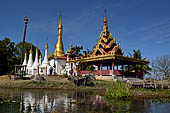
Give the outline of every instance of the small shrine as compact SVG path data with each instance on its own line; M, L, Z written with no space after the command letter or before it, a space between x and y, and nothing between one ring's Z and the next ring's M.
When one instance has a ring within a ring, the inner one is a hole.
M132 57L125 56L124 57L123 52L120 46L120 42L118 43L116 43L116 41L115 34L113 38L112 35L109 31L108 28L106 13L105 11L103 30L100 35L96 45L93 49L92 53L85 56L79 57L72 57L75 55L72 55L72 43L69 51L68 49L67 55L67 62L70 66L71 69L70 69L69 73L72 75L76 73L78 73L81 75L92 73L94 75L100 75L107 76L111 75L122 76L128 76L143 77L144 73L142 70L142 66L142 65L149 64L149 61L140 60ZM90 65L92 65L96 68L95 69L93 72L89 72L86 67ZM135 67L140 65L141 69L141 70L136 70L136 67L134 70L130 70L129 66L131 65Z

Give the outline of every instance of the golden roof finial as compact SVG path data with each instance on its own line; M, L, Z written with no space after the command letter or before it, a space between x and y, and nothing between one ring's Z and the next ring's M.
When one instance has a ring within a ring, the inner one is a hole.
M113 40L114 40L114 44L116 41L115 34Z
M48 49L48 44L47 42L45 48Z
M37 42L36 53L38 53L38 40Z
M60 21L58 27L58 28L62 29L62 25L61 14L61 10L60 12Z
M104 22L104 26L103 27L104 31L107 31L108 29L107 23L106 10L105 11Z
M106 13L106 9L105 11L104 22L106 24L107 24L107 20Z
M120 43L119 41L118 46L120 49Z
M48 48L48 36L46 40L47 41L45 47L47 50Z
M31 46L30 53L32 53L32 43L31 41Z
M70 43L70 50L72 50L72 40Z
M36 53L38 53L38 46L36 49Z
M39 58L42 58L41 52Z

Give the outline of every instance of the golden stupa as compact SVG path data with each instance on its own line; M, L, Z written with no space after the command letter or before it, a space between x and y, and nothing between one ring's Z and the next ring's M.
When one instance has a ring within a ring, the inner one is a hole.
M64 55L64 51L62 39L62 28L63 28L61 20L61 13L60 15L60 22L58 26L58 39L56 45L56 47L54 53L54 57L63 57Z

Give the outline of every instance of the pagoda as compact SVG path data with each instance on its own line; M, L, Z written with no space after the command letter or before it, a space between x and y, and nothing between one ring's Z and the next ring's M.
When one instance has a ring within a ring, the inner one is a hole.
M60 21L58 25L58 30L57 41L55 49L53 54L51 54L49 58L50 59L49 63L50 61L50 66L54 67L53 68L53 72L55 72L52 74L56 74L61 75L62 73L63 68L65 67L66 57L64 55L64 49L63 45L62 38L63 27L61 17L61 11L60 14Z
M62 30L63 28L61 20L61 12L60 14L60 21L58 25L58 40L57 41L55 50L53 55L55 56L53 57L64 57L64 51L62 39Z
M116 43L116 41L115 34L113 38L112 35L109 31L108 29L108 25L107 20L106 13L105 11L103 30L100 35L96 45L93 49L92 53L89 55L81 57L69 57L71 52L70 51L72 50L68 50L68 57L67 63L71 65L71 67L69 68L74 68L73 66L78 63L80 64L79 67L79 71L80 75L87 74L89 74L89 71L87 71L87 67L85 66L92 65L96 67L95 71L91 72L94 75L108 75L125 76L129 76L131 75L139 77L143 77L144 73L142 70L142 65L149 64L149 61L147 61L136 59L132 57L125 56L124 57L123 52L120 46L120 42L118 43ZM130 72L129 65L133 65L135 68L137 64L141 66L141 70L140 71L135 69L135 71L131 71ZM126 67L126 72L125 69L125 65ZM72 70L74 70L75 69L70 69Z

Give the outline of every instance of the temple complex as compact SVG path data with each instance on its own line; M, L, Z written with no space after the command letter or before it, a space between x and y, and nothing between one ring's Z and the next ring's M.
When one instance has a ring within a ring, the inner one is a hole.
M117 44L115 34L113 37L112 35L108 28L108 23L105 11L104 20L103 31L102 31L96 44L91 53L87 52L87 54L83 56L77 56L72 48L72 41L70 44L70 49L64 55L64 49L63 45L62 38L63 27L61 19L61 13L60 16L60 21L58 25L58 30L56 46L54 51L49 57L48 52L48 43L46 43L45 48L45 53L44 58L42 63L41 60L41 54L38 58L38 48L36 48L36 55L35 60L33 63L32 54L32 46L31 46L28 63L27 61L26 54L23 64L26 67L27 71L26 73L29 75L43 74L47 75L48 74L55 74L59 75L66 74L70 76L71 75L84 75L89 74L107 76L123 76L132 77L130 76L137 77L143 77L144 73L142 69L143 65L149 64L149 61L148 61L137 59L133 57L124 56L123 51L120 46L120 42L118 42ZM88 70L89 65L90 66L94 66L95 70L92 71ZM134 67L133 69L130 67Z
M41 74L45 75L52 74L56 74L60 75L62 74L62 70L64 70L66 62L66 57L64 55L64 49L62 39L62 30L63 28L61 18L61 12L60 15L60 21L58 25L58 31L56 47L54 51L54 53L49 56L48 53L48 43L46 43L45 48L45 53L44 58L42 63L42 58L41 53L39 57L38 55L38 46L36 49L36 53L34 62L33 63L32 52L33 54L32 50L32 46L31 46L29 55L28 64L27 61L27 56L25 52L25 54L24 63L23 61L22 67L26 67L26 74L29 75L34 75ZM24 69L25 71L25 68Z
M67 62L71 69L70 68L69 72L71 75L77 73L78 73L81 75L88 74L90 73L94 75L101 75L106 76L110 75L123 76L128 76L143 77L144 73L142 70L142 65L149 64L149 61L140 60L132 57L125 56L124 57L123 52L120 46L120 42L118 43L116 43L116 41L115 34L113 38L112 35L109 31L108 29L108 25L107 20L106 13L105 11L104 21L103 30L100 35L96 45L93 49L92 53L88 55L80 57L71 57L75 55L74 54L72 51L72 47L71 45L70 50L67 51ZM87 69L89 65L93 65L95 68L95 70L91 72L87 71ZM141 69L141 70L138 69L130 70L129 66L131 65L135 67L140 65Z

